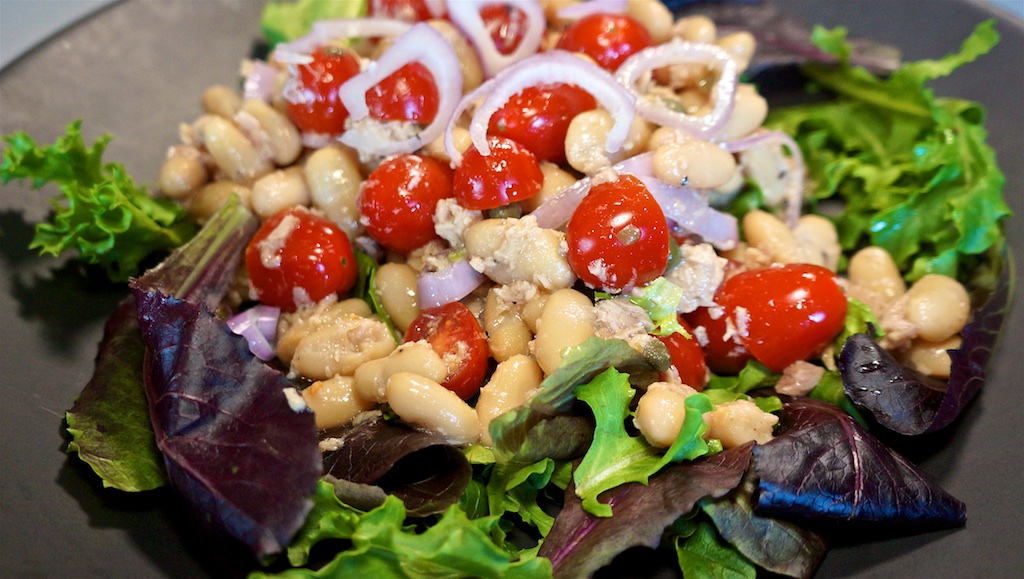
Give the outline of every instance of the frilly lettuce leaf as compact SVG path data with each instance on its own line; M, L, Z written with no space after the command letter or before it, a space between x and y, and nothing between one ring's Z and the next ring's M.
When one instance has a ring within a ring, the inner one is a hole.
M712 409L711 401L704 394L693 394L685 399L686 414L680 431L674 443L664 452L651 446L642 436L631 436L625 429L625 423L630 414L629 405L635 393L626 376L611 368L588 383L576 388L577 397L591 407L596 419L594 441L574 473L575 488L585 510L597 516L607 517L612 515L612 506L598 500L600 493L629 482L646 483L651 476L670 462L693 459L708 453L713 448L702 437L707 428L701 416Z
M289 2L268 2L263 11L260 24L261 29L271 48L277 44L301 37L308 33L313 23L320 20L325 20L360 17L365 15L367 10L367 0L300 0Z
M4 151L0 174L3 184L13 180L30 180L35 189L52 182L59 187L64 196L52 200L53 214L50 221L37 224L30 248L55 256L67 250L75 250L86 263L102 265L112 281L125 281L138 270L141 261L154 252L167 251L182 245L197 231L197 225L188 219L181 206L170 200L153 198L143 187L137 186L121 164L102 162L102 156L111 136L103 135L89 148L82 139L80 119L68 125L66 133L50 145L41 148L27 133L21 132L3 137L8 146Z
M728 542L723 542L711 522L701 521L695 525L692 533L685 537L676 537L675 544L678 564L685 577L712 577L722 579L756 579L758 569Z

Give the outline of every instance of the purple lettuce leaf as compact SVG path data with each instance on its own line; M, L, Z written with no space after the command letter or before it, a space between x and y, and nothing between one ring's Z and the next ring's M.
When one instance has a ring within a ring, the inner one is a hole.
M227 536L243 543L258 558L281 551L302 524L323 469L313 414L284 375L262 363L250 353L246 339L232 333L210 310L217 307L230 286L244 250L258 223L233 197L189 243L172 253L161 265L130 284L136 301L137 321L147 350L141 376L148 402L149 416L169 479L200 524L200 530L218 539Z
M303 522L322 469L313 414L303 405L292 406L290 399L302 398L286 378L251 355L246 339L231 333L227 326L202 306L155 292L136 291L139 322L148 350L144 374L151 419L171 482L204 524L217 534L224 533L246 544L257 558L282 551Z
M834 56L823 51L811 40L812 28L805 22L794 16L785 12L772 2L752 0L728 1L703 1L667 0L666 4L678 14L696 13L706 16L715 22L721 35L737 31L747 31L754 35L757 42L757 50L747 70L748 74L755 75L770 68L816 62L833 63L838 61ZM900 53L897 48L866 38L850 38L849 42L851 46L850 63L878 73L890 73L900 65Z
M710 517L721 536L748 559L759 567L783 576L808 578L812 576L828 551L828 542L820 535L790 522L754 514L751 504L751 497L756 484L749 475L745 481L728 495L722 498L702 501L702 509Z
M916 435L938 431L952 423L979 391L985 380L987 367L994 350L1012 300L1013 278L1012 261L1007 258L995 289L982 306L973 312L971 320L962 331L962 342L959 349L949 351L952 365L948 383L928 377L900 364L869 337L863 334L854 335L845 343L838 362L846 394L858 405L870 412L879 425L902 435Z
M746 445L694 461L670 464L650 479L648 485L633 483L624 484L601 495L601 500L613 506L615 515L611 517L597 517L585 511L573 485L569 485L565 493L565 504L541 546L537 555L551 559L554 575L588 576L609 563L622 551L635 546L657 547L664 531L680 516L690 512L704 497L721 497L737 486L750 463L751 447Z
M760 478L754 498L754 510L758 515L802 522L816 529L831 528L896 531L904 533L962 527L966 519L966 506L943 490L925 473L875 438L838 407L812 399L797 399L785 404L781 413L782 432L774 440L754 448L754 471Z
M461 450L445 442L443 437L389 422L378 416L374 419L333 429L322 436L337 447L325 453L323 459L325 472L339 479L365 485L374 485L402 500L410 516L423 516L442 513L458 501L472 477L472 467Z

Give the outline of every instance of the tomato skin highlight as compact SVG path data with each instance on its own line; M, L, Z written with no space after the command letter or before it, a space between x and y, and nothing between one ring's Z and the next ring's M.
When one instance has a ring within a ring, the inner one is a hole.
M585 284L592 288L613 292L645 285L663 274L668 262L670 249L668 227L663 211L642 182L632 175L620 175L617 180L604 182L594 185L572 215L566 228L567 256L570 267Z
M297 307L295 299L297 290L314 303L332 294L344 294L352 288L356 281L358 270L354 254L347 236L336 224L303 208L291 208L278 213L264 223L247 246L245 257L248 274L257 298L265 304L278 307L285 311L294 311ZM281 263L276 267L267 267L263 262L264 253L269 253ZM286 218L286 234L276 240L271 237Z
M366 92L366 100L370 118L381 121L407 121L423 124L429 124L436 117L439 106L439 97L435 79L426 67L416 61L403 66Z
M293 84L292 92L296 92L302 102L288 102L287 108L289 116L298 128L304 132L338 135L345 131L345 123L349 114L341 102L338 93L340 86L360 72L360 65L355 55L349 50L331 47L320 47L312 52L312 62L297 66L297 76L289 81Z
M755 358L773 371L780 372L794 362L807 359L821 351L843 329L847 310L847 299L834 273L824 267L808 264L789 264L746 271L726 279L714 300L725 307L739 334L739 339Z
M454 175L454 193L460 204L467 209L478 210L493 209L533 197L540 192L544 177L536 156L525 147L517 142L507 138L492 135L487 138L491 154L484 156L472 145L466 152Z
M702 328L706 338L706 342L702 348L706 364L711 371L719 375L737 375L754 356L738 340L734 331L730 332L726 316L723 311L718 317L714 317L709 308L702 307L683 316L691 328Z
M509 55L519 46L527 29L527 21L525 13L510 2L498 2L491 4L486 4L480 8L480 15L498 52L503 55Z
M702 391L706 383L708 367L705 361L704 353L692 329L682 316L678 316L678 322L690 336L678 332L665 336L656 337L667 347L672 365L676 370L682 383L698 391Z
M571 24L565 29L556 46L559 49L586 54L592 58L604 69L613 72L630 56L643 49L651 46L653 42L645 27L636 20L626 15L601 13L596 13L584 17Z
M490 118L488 133L509 138L521 144L532 152L541 161L564 163L566 159L564 142L570 122L578 114L596 108L596 101L591 94L575 85L559 83L530 87L515 95Z
M435 232L433 217L437 204L440 200L452 197L452 172L449 167L431 157L408 154L391 157L382 162L364 181L358 200L360 214L368 232L387 249L404 254L416 249L435 239L441 239Z
M448 366L448 376L442 385L464 400L471 398L478 392L482 385L488 369L489 353L486 336L478 320L466 306L459 302L452 302L447 304L422 311L406 331L405 338L406 343L425 339L439 356L443 358Z

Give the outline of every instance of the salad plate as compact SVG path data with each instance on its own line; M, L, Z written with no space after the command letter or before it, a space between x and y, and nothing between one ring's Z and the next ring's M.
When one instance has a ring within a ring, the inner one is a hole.
M89 378L104 322L127 290L65 258L42 258L28 251L33 224L45 217L52 192L10 182L0 194L0 344L2 471L0 478L0 568L5 577L174 577L231 576L211 551L189 534L186 519L168 490L131 495L104 488L84 463L65 453L64 414ZM73 119L80 118L87 143L104 133L113 135L105 159L122 163L139 182L153 184L167 146L178 141L178 125L197 116L204 87L237 79L239 63L257 44L261 3L251 0L142 2L127 0L104 9L47 41L0 72L0 134L25 131L41 142L53 141ZM1024 369L1019 345L1024 342L1024 311L1019 305L1010 312L984 388L956 423L941 432L897 447L968 507L966 528L833 547L817 573L822 578L913 577L1024 577L1024 500L1024 391L1018 383ZM937 94L975 100L986 108L990 143L1006 176L1005 196L1014 212L1006 230L1017 272L1024 270L1024 116L1019 103L1024 90L1024 24L982 4L965 1L903 0L898 2L778 0L779 8L810 23L847 27L851 34L899 47L905 60L937 58L957 49L978 22L993 17L1002 41L988 54L931 85ZM674 576L643 553L626 552L615 567L636 576Z

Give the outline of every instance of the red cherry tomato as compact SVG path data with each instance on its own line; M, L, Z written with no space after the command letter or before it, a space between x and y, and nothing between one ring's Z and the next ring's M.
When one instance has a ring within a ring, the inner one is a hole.
M316 215L303 208L293 208L279 212L262 225L248 245L245 258L249 277L258 301L289 311L295 311L298 302L317 302L331 294L348 292L357 280L358 268L349 240L343 231L331 221Z
M369 0L367 8L369 17L392 18L409 22L416 22L429 20L433 17L428 8L424 0Z
M436 83L433 76L426 67L416 61L401 67L367 92L366 99L370 117L382 121L409 121L422 124L429 124L437 114L439 99Z
M740 340L757 360L773 371L780 372L794 362L807 359L831 342L844 326L847 309L847 300L835 274L823 267L807 264L791 264L783 266L748 270L725 280L714 300L724 306L736 329Z
M452 197L452 172L449 167L430 157L414 155L398 155L385 160L364 181L359 198L359 209L369 233L386 248L401 253L407 253L422 246L431 240L439 238L435 231L433 217L438 201Z
M444 360L448 368L448 376L442 385L464 399L469 399L477 393L483 383L488 367L489 354L486 336L479 322L466 306L459 302L451 303L422 311L406 331L405 341L410 342L425 339Z
M702 349L692 329L681 315L677 319L690 336L677 332L666 336L659 336L658 339L665 344L668 350L672 365L676 370L682 383L700 391L704 388L707 377L707 366Z
M710 308L700 308L684 316L688 324L698 332L698 328L702 329L706 337L706 343L703 348L705 362L710 370L716 374L723 375L737 375L753 357L750 353L739 341L734 330L729 327L729 323L723 310L717 308L717 313L714 317Z
M609 71L615 71L624 60L633 54L652 45L652 40L645 27L636 20L626 15L596 13L584 17L571 24L566 28L558 42L556 47L567 51L584 53L594 59L600 66Z
M596 101L588 92L575 85L558 83L531 87L515 95L490 118L488 133L509 138L521 144L534 153L539 160L560 163L565 161L565 138L570 122L579 113L597 108Z
M492 4L486 4L480 10L480 15L498 52L503 55L509 55L517 48L525 34L527 27L526 14L520 9L509 3L497 2Z
M662 274L667 266L670 248L667 222L661 209L642 182L631 175L620 175L616 181L609 181L593 186L570 218L566 232L569 265L580 279L590 287L614 292L647 284Z
M339 87L360 71L360 65L355 55L349 50L331 47L320 47L311 53L312 63L297 66L297 77L292 80L293 85L289 90L296 95L289 100L287 108L290 118L301 131L337 135L343 133L349 113L341 103L338 96Z
M489 156L484 156L472 145L466 152L454 175L454 193L460 204L467 209L484 210L496 208L533 197L539 192L543 183L543 174L535 155L522 145L504 137L488 136Z

